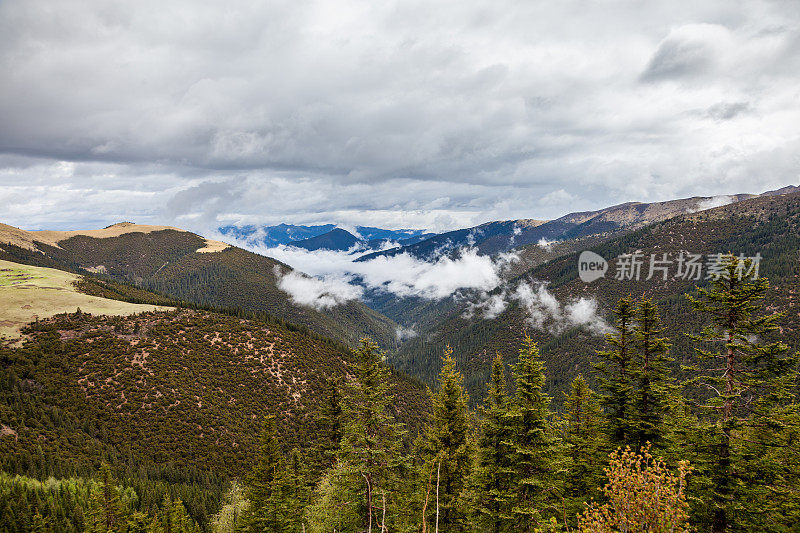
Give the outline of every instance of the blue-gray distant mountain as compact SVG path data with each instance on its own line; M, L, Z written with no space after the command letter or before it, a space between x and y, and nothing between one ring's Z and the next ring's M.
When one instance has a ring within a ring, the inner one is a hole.
M312 251L324 249L327 250L346 251L363 242L348 231L339 228L335 228L327 233L307 239L290 243L293 246L306 249Z
M314 246L314 242L324 243L335 247L330 249L339 250L348 248L340 248L346 240L352 240L344 236L342 232L346 233L358 241L363 243L366 249L377 249L387 242L396 242L401 245L407 245L417 241L435 235L418 229L390 229L362 226L356 226L357 236L332 224L317 225L311 226L284 224L273 226L260 226L250 225L240 226L230 225L218 228L223 235L270 247L291 244L295 246L300 242L322 236L338 229L338 231L326 239L307 243L301 247L311 250L322 248Z
M523 246L543 242L560 241L602 234L611 235L621 231L628 231L683 214L691 213L741 201L758 196L771 196L789 194L800 191L800 187L790 186L778 190L766 192L760 195L746 194L712 197L698 197L651 203L630 202L595 211L575 212L551 221L542 221L526 219L490 222L479 226L442 233L415 243L366 254L358 260L365 261L381 255L392 256L404 253L426 260L433 260L465 246L474 246L481 254L492 255Z
M391 237L386 238L360 239L355 235L341 228L336 228L327 233L303 240L288 243L292 246L305 249L311 251L322 250L346 251L354 249L363 253L373 250L380 250L389 246L402 247L410 245L435 235L430 233L426 233L399 240ZM380 230L381 234L397 234L389 230Z
M230 225L219 228L219 231L224 235L246 240L270 247L302 240L315 237L329 232L337 226L330 224L311 226L301 226L285 224L280 224L275 226L260 226L250 225L240 226Z

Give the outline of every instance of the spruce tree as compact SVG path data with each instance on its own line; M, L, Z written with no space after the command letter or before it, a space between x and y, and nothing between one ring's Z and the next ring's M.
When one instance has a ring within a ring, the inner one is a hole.
M309 499L307 478L302 457L297 450L292 450L287 466L286 474L283 479L285 487L285 496L286 500L288 529L290 531L303 531L305 528L305 521L304 512Z
M506 381L505 366L502 355L498 352L492 364L492 370L485 405L481 407L480 432L478 441L477 462L474 479L473 501L475 520L483 530L494 533L501 533L514 531L511 510L514 495L510 491L509 477L512 473L509 443L510 435L509 399L506 390Z
M550 398L542 390L545 383L544 364L539 357L539 350L535 342L526 334L519 356L519 362L512 368L516 389L509 414L511 430L509 441L512 461L511 481L514 498L511 513L516 531L531 531L544 525L548 516L555 514L561 499L561 484L558 474L562 465L560 444L548 420L551 415L549 408Z
M122 531L123 527L123 509L116 480L108 464L104 463L100 467L98 486L91 494L87 519L87 531L93 533L102 533Z
M423 470L423 479L436 478L436 497L435 508L425 517L431 527L436 523L445 531L464 531L467 527L466 491L471 473L474 459L474 449L470 432L468 401L468 396L463 384L463 376L455 369L455 361L452 356L452 349L448 346L445 351L443 359L443 366L438 379L438 388L435 394L431 393L432 415L425 434L422 452L425 457L425 466Z
M670 398L673 392L668 364L674 360L667 355L671 346L667 339L660 336L663 331L657 306L651 299L642 299L637 305L636 322L633 331L634 354L630 372L632 383L632 399L629 416L629 426L631 443L639 452L648 442L657 447L662 447L665 431L664 418L670 406Z
M589 387L582 375L578 375L571 384L569 393L564 400L564 413L561 418L561 429L563 437L566 469L564 492L564 504L567 523L574 526L578 516L584 509L584 502L588 502L591 498L600 496L599 489L604 483L603 466L607 459L605 451L607 446L602 430L602 413L597 396Z
M160 512L151 530L157 533L193 533L200 530L189 516L181 500L172 498L169 494L165 494L161 506Z
M400 489L401 474L407 466L401 447L404 431L401 424L397 423L390 409L393 397L389 390L388 371L383 363L383 355L372 341L364 338L355 353L354 381L347 385L343 399L343 434L341 450L335 464L321 481L311 513L312 522L321 530L330 530L333 526L340 530L379 530L397 521L400 510L396 500ZM330 514L334 508L337 514Z
M318 443L313 453L314 467L312 475L316 478L333 465L341 447L343 432L341 384L337 378L327 378L326 383L326 395L318 413L319 434Z
M777 322L783 315L779 313L761 313L762 301L770 286L766 278L752 279L745 275L752 267L751 261L723 255L720 276L712 279L707 287L697 289L698 296L687 296L692 306L708 323L699 334L690 336L695 343L695 353L703 364L688 368L697 376L686 382L697 387L700 400L697 404L702 422L699 438L700 464L710 482L711 489L703 505L710 513L705 517L714 533L740 529L747 504L764 481L752 478L746 484L742 478L747 469L746 458L741 454L751 445L742 438L746 434L757 435L750 429L770 427L770 433L779 432L784 424L775 415L775 409L792 401L791 390L796 378L796 356L790 356L786 345L779 341L771 340L779 329Z
M267 416L260 439L259 455L256 464L248 478L248 498L250 502L250 506L247 511L245 521L247 530L254 533L264 531L286 531L288 523L284 489L285 464L279 446L276 434L275 416Z
M631 370L633 353L635 310L631 296L627 296L619 300L613 311L615 316L615 331L604 336L611 349L597 352L600 362L593 365L602 396L601 401L606 420L605 426L610 444L614 448L629 444L630 440L631 392Z

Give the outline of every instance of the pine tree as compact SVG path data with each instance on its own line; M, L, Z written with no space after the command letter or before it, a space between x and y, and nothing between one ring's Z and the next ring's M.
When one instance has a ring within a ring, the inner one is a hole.
M254 533L264 531L285 531L287 527L287 510L285 505L284 482L285 467L276 434L275 416L268 416L265 421L264 428L261 435L258 461L248 478L248 497L250 505L246 513L245 522L248 530Z
M607 446L602 430L602 413L597 396L589 387L582 375L578 375L573 381L564 403L564 413L561 418L561 428L564 442L566 469L564 493L565 499L565 513L568 523L574 525L575 518L584 508L584 503L595 497L599 497L598 489L602 484L604 476L602 468L606 460L605 450Z
M287 501L288 521L289 531L303 531L305 528L305 519L304 512L309 499L307 477L304 469L303 460L297 450L292 450L290 458L288 462L286 476L284 477L285 493Z
M329 468L333 465L341 448L343 432L341 385L338 379L330 378L326 380L326 396L320 407L317 419L320 429L317 445L312 453L313 463L312 477L316 480Z
M194 533L199 530L189 516L181 500L172 498L169 494L165 494L161 504L160 510L154 524L149 530L155 533Z
M738 455L741 459L737 465L737 472L741 473L741 484L747 488L747 498L758 505L745 506L746 512L742 514L740 528L749 531L774 531L779 532L796 530L800 521L800 452L797 447L800 442L800 405L795 403L787 406L773 408L770 414L772 420L768 423L759 422L748 424L743 433L741 440L741 449Z
M601 402L606 420L605 426L611 447L626 446L630 441L631 392L631 370L633 353L635 309L631 297L621 298L614 309L615 321L615 332L606 334L606 341L611 349L597 352L600 362L593 365L596 372L598 384L602 393Z
M511 514L517 531L530 531L545 524L547 516L555 513L562 493L558 473L561 467L560 446L548 419L551 415L549 408L550 399L542 390L545 382L544 365L539 356L539 350L535 342L526 335L520 350L519 361L513 368L513 374L516 384L516 392L508 415L511 423L511 432L509 443L511 449L512 467L511 479L514 498Z
M431 524L437 523L443 531L464 531L467 526L465 495L472 469L474 457L474 448L470 431L468 401L468 396L463 384L463 376L455 369L455 361L452 356L452 349L448 346L445 351L443 359L443 366L438 379L438 388L435 394L431 394L432 418L426 431L423 445L421 451L425 458L425 466L423 470L423 479L436 478L437 497L435 504L435 515L432 511L425 517Z
M393 396L389 390L388 372L383 363L383 355L372 341L363 338L360 346L354 353L357 362L354 371L355 380L347 386L343 400L343 436L341 450L335 464L320 482L309 517L315 529L328 530L335 527L339 530L362 530L383 529L398 519L399 511L395 502L406 460L401 450L403 430L390 411Z
M787 346L781 342L769 340L779 328L777 321L783 316L778 313L759 314L761 303L770 285L765 278L751 279L742 274L750 271L752 262L728 255L722 257L722 269L719 277L711 280L707 288L697 288L698 296L688 296L693 308L707 320L708 325L698 335L692 335L697 356L705 365L689 368L696 376L686 383L699 387L703 400L698 403L702 422L699 445L701 465L711 484L710 494L706 496L705 506L709 511L708 519L712 532L723 532L740 527L745 504L758 491L759 479L750 480L757 486L743 484L742 476L748 468L741 453L750 445L741 439L753 427L770 427L773 433L781 430L782 423L774 414L776 408L791 401L791 389L796 379L796 356L789 356Z
M222 507L217 514L212 517L210 522L211 530L215 533L232 533L235 531L240 531L244 522L243 518L246 518L249 501L245 498L245 493L241 486L234 480L224 498Z
M47 519L37 510L33 517L31 527L31 533L51 533L53 529L50 523L50 520Z
M475 472L473 505L477 523L481 525L483 530L494 533L514 532L511 511L513 495L510 491L509 477L512 472L509 443L510 435L509 400L506 390L506 380L505 367L502 355L498 352L494 360L485 405L481 408L480 433L478 441L477 464Z
M154 527L151 527L150 520L146 514L137 511L132 513L127 522L125 533L152 533Z
M98 487L91 495L87 520L87 531L93 533L104 533L121 531L123 527L123 511L119 491L116 480L108 464L104 463L100 467Z
M663 423L665 415L670 406L670 398L672 394L671 380L668 365L673 359L668 357L670 346L666 338L658 336L665 330L661 325L658 309L651 299L642 299L638 304L636 316L637 320L633 330L634 355L630 371L633 398L630 406L629 425L631 443L637 451L642 449L648 442L659 448L663 443L665 429Z

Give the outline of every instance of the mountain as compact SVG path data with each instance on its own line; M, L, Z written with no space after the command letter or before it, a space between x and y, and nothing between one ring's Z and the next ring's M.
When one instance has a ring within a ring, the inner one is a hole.
M577 261L581 249L573 248L521 272L490 294L506 305L496 317L488 319L469 304L478 302L478 295L434 302L421 302L417 316L418 335L404 342L391 359L396 366L427 381L432 380L440 368L440 357L447 345L453 347L473 401L482 398L491 360L497 350L509 361L515 360L517 347L526 330L539 342L548 370L548 389L558 403L568 383L580 372L588 376L595 351L603 346L603 335L565 320L566 305L582 298L597 305L597 315L608 323L612 306L624 295L652 297L660 306L663 319L673 343L672 355L678 363L689 360L692 352L685 334L700 328L683 295L706 280L660 279L660 275L646 281L647 264L643 268L641 281L613 279L622 254L640 251L646 264L651 255L667 253L673 260L682 249L708 257L712 254L731 252L748 256L761 255L760 274L769 278L771 285L769 300L770 309L788 312L783 322L783 340L795 349L800 348L800 315L793 309L799 304L797 280L800 273L797 251L800 247L800 193L754 197L707 210L682 214L606 240L581 239L585 247L610 261L607 276L588 285L578 278ZM512 296L523 284L536 290L540 282L546 282L546 290L560 305L561 320L554 320L543 301L537 309L542 315L536 318L523 300ZM406 309L395 315L408 318L415 316L414 310ZM535 318L547 319L537 326ZM522 255L529 249L540 246L521 248Z
M356 230L361 239L365 241L410 241L421 237L434 235L424 230L414 229L401 229L393 230L374 227L362 226L356 226Z
M363 242L352 234L340 228L335 228L327 233L300 241L292 242L291 245L311 251L323 249L327 250L346 251Z
M61 232L51 231L28 231L0 224L0 259L79 273L91 272L108 280L125 282L192 304L220 308L233 308L248 311L263 311L283 320L306 327L322 335L354 346L362 336L369 336L384 347L396 344L396 324L356 300L342 305L317 309L295 303L279 286L282 277L291 272L291 268L273 259L262 256L176 228L119 223L99 230Z
M442 233L416 243L364 255L358 260L365 261L381 255L391 256L404 253L426 260L431 260L465 246L475 246L481 254L493 255L526 245L552 242L632 230L682 214L695 212L726 204L739 202L760 195L739 194L730 196L698 197L651 203L629 202L594 211L571 213L550 221L524 219L490 222L479 226ZM759 196L771 196L788 194L800 191L800 187L789 186L778 190L766 192Z
M362 261L367 261L380 256L392 256L405 253L424 260L433 260L452 251L465 246L476 246L480 248L482 243L494 240L505 243L495 251L501 251L513 246L518 235L526 229L541 226L546 221L530 220L505 221L490 222L475 227L450 231L435 235L423 240L394 248L364 255L357 260Z
M79 308L85 312L107 315L127 315L150 311L171 309L170 307L139 303L133 303L105 297L92 291L82 291L87 286L81 276L60 270L38 267L0 260L0 337L17 338L21 329L31 322L67 312L74 312Z
M339 233L344 232L363 244L367 248L380 248L381 243L390 241L405 244L411 244L416 239L429 237L434 235L423 230L409 229L399 229L395 230L364 226L358 226L354 228L357 236L333 224L309 226L281 224L274 226L261 226L249 225L241 226L229 225L218 228L221 234L255 244L271 247L290 244L295 245L335 231ZM307 242L300 247L308 249L320 249Z
M169 312L146 312L130 316L94 316L84 313L63 314L34 323L26 332L30 338L21 348L0 348L1 361L0 412L5 432L13 432L14 438L0 438L0 455L4 471L26 470L25 458L43 453L52 460L52 474L68 475L75 465L90 465L113 449L118 461L135 461L144 465L180 463L227 476L241 476L253 463L262 422L268 414L276 415L284 444L306 448L316 440L317 419L312 415L326 396L327 379L345 379L354 364L353 352L343 346L274 321L250 320L202 311L178 310ZM400 374L392 375L392 391L398 399L392 408L413 430L422 419L427 407L424 387Z
M302 240L318 236L333 230L336 226L332 224L319 225L313 226L302 226L286 224L281 224L274 226L259 226L251 225L239 226L231 225L220 227L219 230L221 234L238 239L250 241L270 247Z

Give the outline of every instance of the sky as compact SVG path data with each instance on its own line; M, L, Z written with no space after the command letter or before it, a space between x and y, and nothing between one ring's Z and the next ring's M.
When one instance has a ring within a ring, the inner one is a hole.
M760 192L800 182L800 1L669 0L538 1L470 0L446 1L211 1L2 0L0 14L0 221L28 229L97 228L120 221L174 225L206 234L225 224L332 223L441 231L499 219L554 218L572 211L600 208L622 202Z

